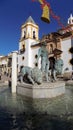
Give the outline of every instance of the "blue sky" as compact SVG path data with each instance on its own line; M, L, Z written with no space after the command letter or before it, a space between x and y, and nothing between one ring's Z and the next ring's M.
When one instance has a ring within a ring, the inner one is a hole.
M17 50L18 50L20 35L21 35L21 31L20 29L22 24L25 23L25 22L30 15L31 15L34 20L39 26L40 30L39 31L39 36L41 39L42 35L57 31L60 27L57 22L57 20L53 19L50 15L50 24L44 22L40 19L42 14L42 10L39 2L32 2L32 0L0 0L0 55L6 55L12 51ZM55 14L56 15L60 16L61 20L61 22L65 25L67 24L67 20L71 12L73 15L73 0L45 0L50 3L52 9Z

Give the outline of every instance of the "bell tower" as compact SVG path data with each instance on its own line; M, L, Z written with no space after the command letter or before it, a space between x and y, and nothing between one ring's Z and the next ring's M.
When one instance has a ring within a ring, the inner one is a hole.
M21 36L19 46L19 50L23 49L25 46L25 41L28 39L32 39L30 40L37 41L38 39L38 33L39 27L38 26L34 21L31 16L29 16L25 23L21 26Z
M19 64L20 67L22 65L32 67L32 62L31 64L32 60L32 54L33 56L32 51L31 45L34 44L36 44L38 42L39 36L39 27L38 26L32 18L33 17L29 16L25 23L21 26L21 35L19 43L19 58L18 58L20 63Z

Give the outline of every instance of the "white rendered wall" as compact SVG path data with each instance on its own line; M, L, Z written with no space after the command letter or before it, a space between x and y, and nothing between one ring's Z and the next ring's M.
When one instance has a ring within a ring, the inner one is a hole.
M27 66L28 65L29 57L28 58L29 54L28 55L29 51L28 53L29 47L28 40L25 40L25 52L23 54L19 54L18 57L18 72L20 70L20 66ZM24 60L22 59L24 56Z
M27 63L27 66L31 67L32 57L31 47L32 39L27 39L26 44L25 59L25 63L26 61ZM28 61L29 62L27 62L27 61Z
M64 64L63 69L63 73L65 69L68 68L69 68L69 71L72 71L72 67L70 63L69 62L72 57L71 52L70 54L69 49L71 46L71 38L67 39L66 39L61 42L61 46L63 53L62 52L61 57L63 60Z
M39 47L35 47L33 48L32 49L32 57L31 66L34 67L36 62L35 54L36 55L38 55L38 51ZM40 68L40 60L38 63L38 67ZM31 60L31 59L30 58L30 60Z
M7 60L5 59L3 59L1 63L1 64L5 65L3 64L7 64Z
M23 54L19 54L18 57L18 72L20 70L20 66L24 65L22 66L28 66L33 68L35 66L35 62L36 58L35 60L35 55L39 53L38 52L39 47L35 47L33 48L31 47L32 43L35 43L36 45L36 41L33 39L26 39L25 42L25 52ZM22 58L24 55L24 60L22 60Z
M19 50L21 50L22 49L22 45L25 45L25 41L21 41L19 44Z
M36 45L36 41L33 39L27 39L26 43L26 47L25 60L26 60L25 63L28 59L27 67L28 66L33 68L35 66L35 62L36 58L35 60L35 55L39 53L38 52L39 47L31 47L31 46L34 41ZM28 55L28 56L27 57L27 55Z

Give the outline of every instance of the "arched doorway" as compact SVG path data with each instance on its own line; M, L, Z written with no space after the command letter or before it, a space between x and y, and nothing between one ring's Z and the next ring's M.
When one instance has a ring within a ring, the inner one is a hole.
M50 63L49 68L50 69L54 69L55 63L55 58L53 56L49 58Z

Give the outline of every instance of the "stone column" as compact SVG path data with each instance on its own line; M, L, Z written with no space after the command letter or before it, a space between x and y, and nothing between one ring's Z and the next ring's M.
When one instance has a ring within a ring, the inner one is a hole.
M17 80L17 52L13 52L12 55L12 84L11 89L12 93L16 93Z

